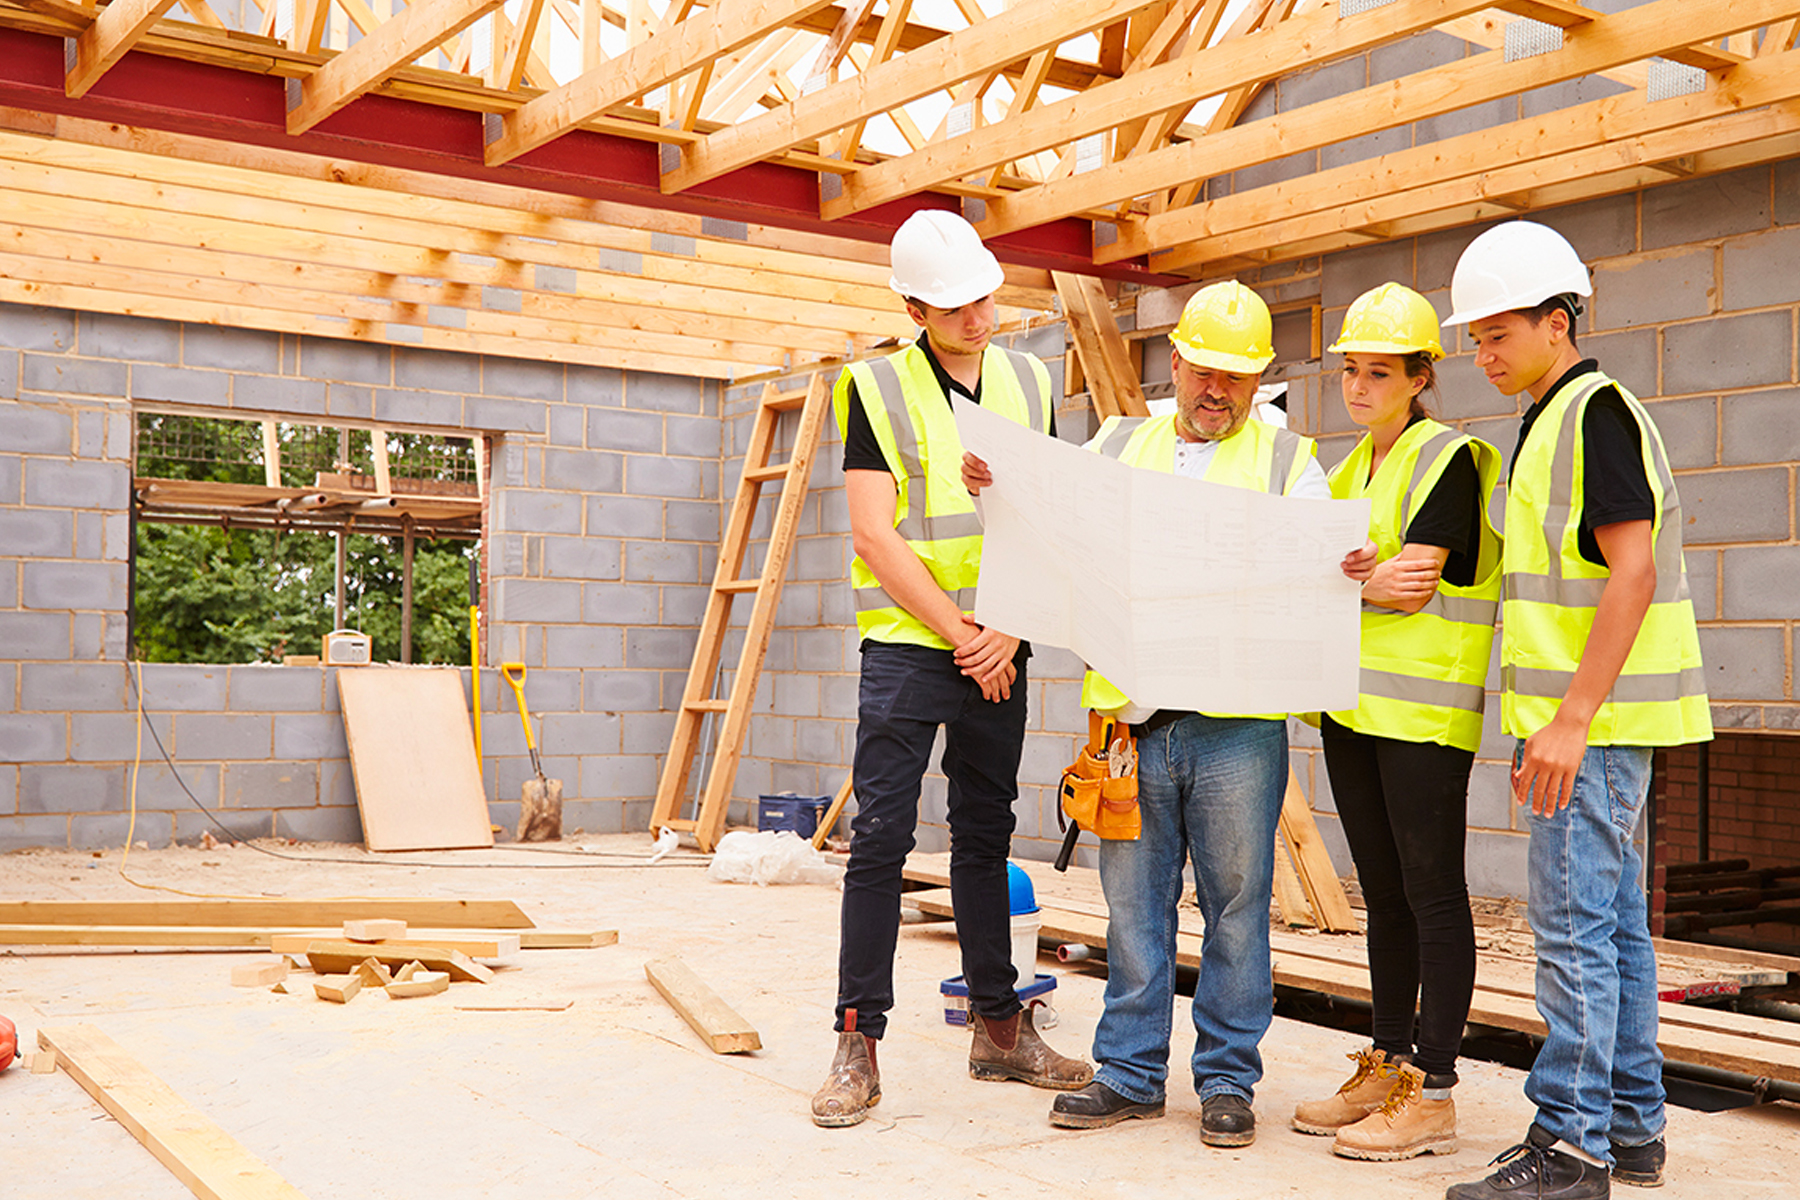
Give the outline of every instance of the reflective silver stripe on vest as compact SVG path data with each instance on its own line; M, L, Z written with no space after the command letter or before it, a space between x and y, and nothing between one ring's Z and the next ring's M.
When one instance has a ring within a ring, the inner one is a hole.
M1705 668L1696 666L1673 673L1620 675L1606 698L1612 703L1659 703L1706 695ZM1502 669L1502 685L1505 690L1518 695L1560 700L1566 695L1575 672L1528 668L1506 665Z
M1566 408L1552 459L1547 511L1565 513L1567 518L1559 528L1547 529L1549 567L1544 575L1517 572L1503 576L1504 599L1577 608L1597 608L1608 577L1564 577L1561 549L1571 521L1575 521L1575 431L1584 414L1584 403L1599 389L1616 383L1603 375L1586 386ZM1663 496L1652 560L1659 566L1652 604L1675 603L1689 598L1682 557L1680 505L1671 469L1655 436L1649 437L1649 448ZM1639 426L1640 438L1647 436L1641 422L1648 417L1626 402Z
M1151 418L1120 418L1115 427L1095 448L1098 453L1116 460L1121 458L1124 450L1132 435Z
M1276 428L1273 447L1268 492L1278 496L1286 494L1286 483L1303 440L1300 436L1289 430Z
M1366 696L1374 696L1411 703L1476 712L1481 712L1484 704L1484 688L1480 685L1410 676L1363 667L1360 672L1360 691Z
M998 348L1016 375L1021 394L1025 399L1031 427L1036 432L1047 432L1048 424L1046 413L1048 398L1040 389L1037 377L1031 366L1031 359L1025 354L1003 348Z
M1452 429L1446 429L1428 440L1419 450L1414 462L1413 473L1406 487L1401 535L1403 540L1406 525L1410 524L1413 509L1419 498L1418 491L1426 475L1447 446L1464 436Z
M872 586L852 588L856 611L862 612L901 607L883 588ZM962 611L972 612L976 603L977 587L969 587L945 593Z
M926 479L912 420L897 371L890 358L882 357L870 361L868 365L876 383L878 397L887 415L902 467L907 477L907 510L895 528L902 538L910 542L934 541L983 535L983 527L979 516L972 511L930 517L926 515Z
M1499 611L1499 601L1477 597L1449 595L1440 590L1418 611L1432 614L1448 621L1479 626L1493 626ZM1363 601L1361 608L1362 613L1375 614L1401 615L1399 610Z

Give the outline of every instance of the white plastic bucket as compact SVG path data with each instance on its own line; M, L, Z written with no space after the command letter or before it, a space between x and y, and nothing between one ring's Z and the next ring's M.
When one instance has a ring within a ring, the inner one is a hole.
M1012 958L1016 973L1015 988L1023 988L1035 981L1038 952L1038 940L1041 923L1039 912L1035 911L1012 915L1010 919Z

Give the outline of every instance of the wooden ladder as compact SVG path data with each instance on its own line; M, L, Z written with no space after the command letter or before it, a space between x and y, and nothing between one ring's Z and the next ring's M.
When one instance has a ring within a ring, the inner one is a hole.
M702 850L711 851L723 832L731 792L763 662L829 404L825 372L815 372L805 390L781 393L767 383L758 405L731 513L722 537L717 568L650 820L652 834L664 827L693 834ZM756 595L728 698L712 696L735 597L748 593ZM760 576L740 577L763 485L778 482L782 487ZM704 717L720 713L711 763L694 817L681 816ZM786 463L770 463L780 413L798 409L801 414L790 457Z

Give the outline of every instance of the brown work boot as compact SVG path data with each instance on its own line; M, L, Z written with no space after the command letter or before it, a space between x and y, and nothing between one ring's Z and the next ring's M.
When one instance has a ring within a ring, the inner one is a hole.
M1426 1075L1412 1064L1401 1065L1385 1103L1361 1120L1338 1129L1332 1151L1340 1156L1379 1161L1406 1159L1425 1153L1448 1154L1457 1150L1455 1109L1448 1088L1432 1089L1442 1095L1429 1099L1424 1096Z
M854 1009L846 1013L846 1029L839 1033L836 1051L827 1080L812 1099L812 1118L815 1124L824 1127L844 1127L860 1123L866 1118L868 1109L880 1101L880 1089L875 1040L856 1031Z
M1302 1102L1296 1106L1292 1126L1301 1133L1333 1136L1340 1128L1361 1120L1382 1105L1392 1088L1398 1065L1387 1060L1385 1051L1369 1047L1347 1056L1357 1065L1355 1071L1333 1096L1325 1100Z
M971 1077L981 1080L1015 1080L1046 1089L1068 1091L1084 1087L1093 1078L1093 1067L1084 1061L1060 1055L1045 1044L1034 1028L1031 1008L1026 1008L1004 1020L992 1020L970 1013L973 1035L969 1063Z

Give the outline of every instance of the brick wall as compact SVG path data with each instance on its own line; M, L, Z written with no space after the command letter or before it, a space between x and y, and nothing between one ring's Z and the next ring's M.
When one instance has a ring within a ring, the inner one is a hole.
M1753 868L1800 865L1800 739L1783 734L1722 731L1711 745L1708 768L1710 784L1709 858L1744 858ZM1658 836L1671 863L1696 862L1699 855L1699 747L1688 746L1658 753Z
M135 699L126 671L130 541L129 500L133 402L230 415L370 423L386 428L487 434L492 448L484 661L523 660L529 665L528 701L541 720L545 772L565 782L567 825L611 831L646 827L670 719L663 709L680 695L718 539L719 388L705 381L0 304L0 845L119 846L125 839ZM199 800L240 834L360 839L332 670L304 667L168 665L146 667L143 692L155 726ZM496 823L513 824L528 763L518 718L492 672L483 675L487 793ZM209 828L146 741L135 838L158 846Z

